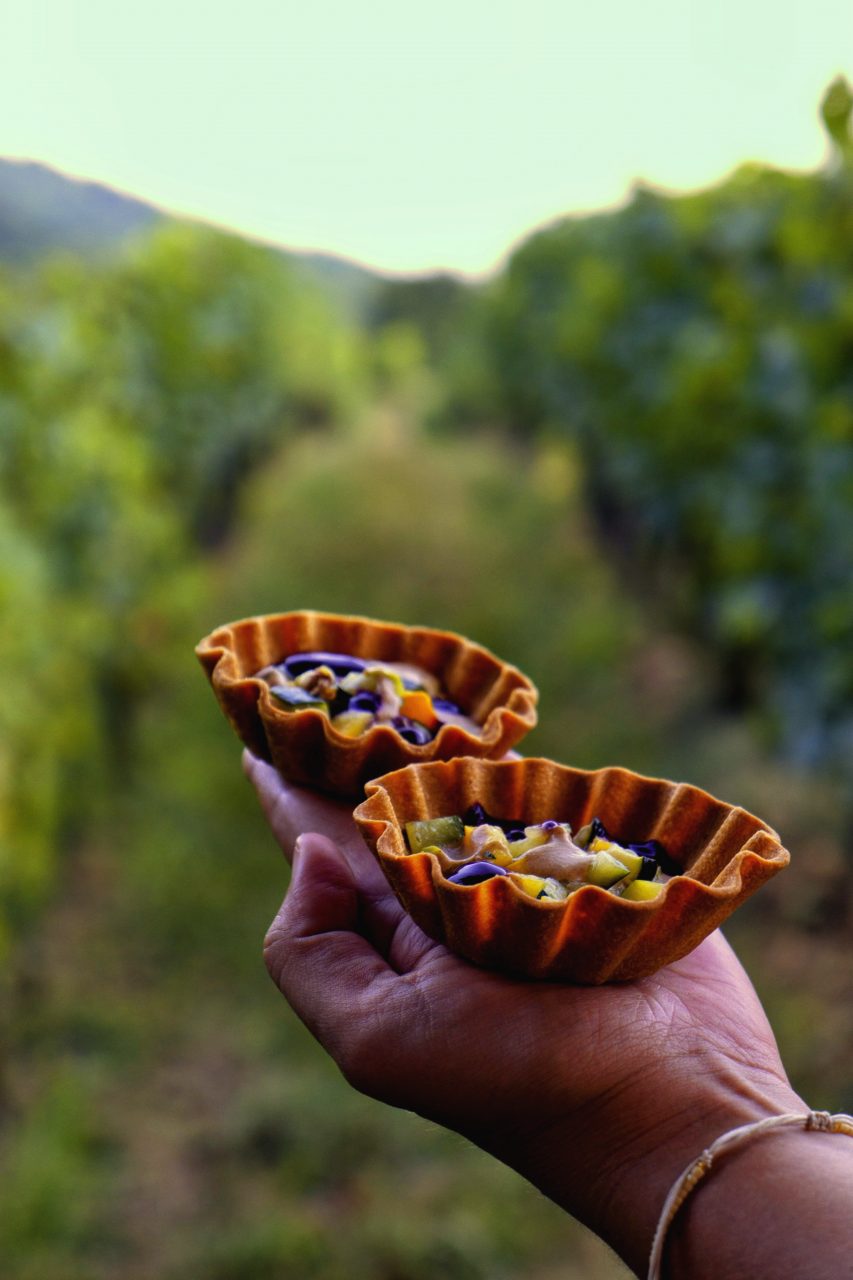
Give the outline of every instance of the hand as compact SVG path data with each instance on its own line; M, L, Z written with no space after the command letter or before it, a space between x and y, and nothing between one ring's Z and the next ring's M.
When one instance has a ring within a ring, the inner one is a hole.
M748 979L719 932L684 959L637 983L591 988L521 981L476 968L425 936L399 905L352 820L350 805L284 784L273 768L245 753L244 762L275 836L294 866L289 893L267 936L265 954L270 973L291 1005L357 1089L455 1129L509 1164L610 1242L633 1266L641 1268L664 1196L676 1174L712 1139L736 1124L803 1107L787 1082L769 1025Z

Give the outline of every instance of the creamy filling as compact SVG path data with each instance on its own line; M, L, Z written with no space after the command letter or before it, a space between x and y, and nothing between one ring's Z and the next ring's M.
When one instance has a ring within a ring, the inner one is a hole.
M263 668L256 676L268 684L279 706L288 712L312 708L327 713L333 728L347 737L357 737L376 725L388 725L413 745L422 745L432 740L445 724L455 724L474 734L480 734L481 726L445 695L436 676L416 664L358 658L353 655L317 652L291 654L280 662Z
M528 825L498 820L467 824L459 814L405 824L409 852L431 852L441 855L446 878L456 885L473 886L496 876L509 876L524 893L539 899L562 900L581 887L592 884L629 900L646 901L656 897L668 877L664 867L672 871L672 863L656 840L632 846L612 838L597 818L573 835L570 824L553 821ZM470 813L485 814L481 806L475 804Z

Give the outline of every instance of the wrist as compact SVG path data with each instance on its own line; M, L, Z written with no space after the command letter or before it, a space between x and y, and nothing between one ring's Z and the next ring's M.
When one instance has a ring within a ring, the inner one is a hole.
M525 1175L546 1194L606 1241L638 1275L644 1275L657 1222L670 1187L686 1166L723 1133L732 1128L772 1116L808 1109L782 1074L733 1062L722 1053L677 1063L661 1063L660 1077L650 1089L641 1081L633 1082L548 1130L541 1129L528 1145Z
M853 1183L853 1123L850 1116L806 1115L795 1114L774 1125L725 1135L717 1142L707 1174L696 1183L658 1243L655 1275L706 1280L724 1275L732 1280L751 1280L758 1275L771 1275L777 1280L834 1280L848 1273L851 1254L850 1208Z

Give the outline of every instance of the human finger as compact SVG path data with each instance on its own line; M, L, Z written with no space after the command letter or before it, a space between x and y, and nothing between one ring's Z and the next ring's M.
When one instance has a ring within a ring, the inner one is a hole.
M294 786L283 779L273 765L259 759L246 750L243 754L244 772L254 787L268 822L286 857L291 860L294 845L299 835L308 830L321 831L340 846L361 843L352 816L352 806L329 796Z
M267 820L286 857L291 858L296 841L305 833L315 832L331 839L346 862L360 894L360 928L382 955L390 958L397 971L405 972L412 968L431 944L406 914L393 893L386 879L355 826L348 804L306 789L295 787L283 780L274 767L244 752L244 769L255 787Z
M345 1063L352 1052L352 1043L361 1038L356 1031L374 1017L397 974L359 930L360 910L358 887L346 859L334 843L320 834L301 835L296 843L290 888L266 936L263 953L269 974L304 1023L338 1062Z

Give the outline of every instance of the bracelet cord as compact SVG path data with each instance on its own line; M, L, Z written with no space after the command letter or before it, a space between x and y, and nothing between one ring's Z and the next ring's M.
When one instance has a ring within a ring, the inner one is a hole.
M671 1189L664 1204L653 1241L647 1280L661 1280L661 1266L664 1247L668 1230L679 1209L698 1184L711 1169L718 1158L742 1147L754 1138L776 1129L799 1128L804 1130L846 1134L853 1137L853 1116L842 1113L834 1115L824 1111L810 1111L804 1113L789 1113L771 1117L735 1128L720 1136L691 1163L678 1178Z

